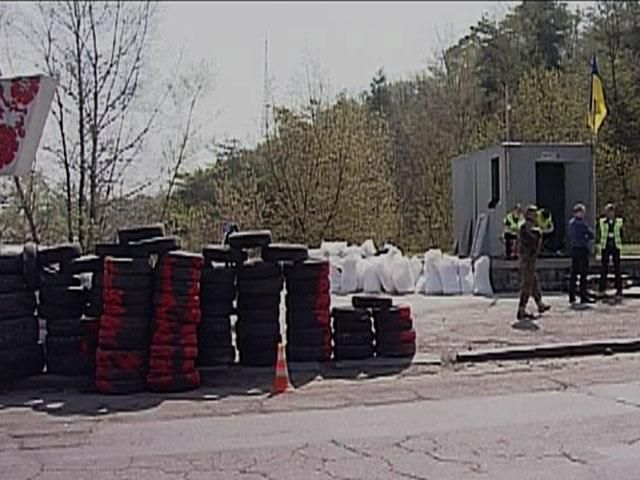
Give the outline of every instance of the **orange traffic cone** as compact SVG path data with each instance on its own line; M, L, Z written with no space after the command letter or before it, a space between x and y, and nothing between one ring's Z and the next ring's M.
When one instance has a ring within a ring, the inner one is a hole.
M272 389L272 395L283 393L287 391L290 385L287 365L285 355L285 351L284 347L281 342L278 346L278 351L275 375L274 381Z

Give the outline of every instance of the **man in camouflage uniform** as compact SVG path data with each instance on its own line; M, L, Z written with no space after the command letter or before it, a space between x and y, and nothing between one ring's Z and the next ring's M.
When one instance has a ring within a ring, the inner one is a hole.
M542 239L542 235L540 229L536 226L537 214L537 208L532 205L526 208L525 216L525 220L519 228L519 252L521 276L521 290L517 316L518 320L530 319L534 317L526 312L526 308L529 298L533 297L538 307L539 312L543 313L549 310L550 306L543 303L538 281L536 270L536 261L541 247Z

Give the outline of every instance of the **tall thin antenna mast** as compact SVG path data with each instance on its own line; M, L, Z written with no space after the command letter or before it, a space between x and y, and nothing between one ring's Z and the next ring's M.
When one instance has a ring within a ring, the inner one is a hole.
M269 112L270 106L269 101L270 93L269 82L268 59L268 39L265 35L264 48L264 57L263 100L262 135L265 139L269 132Z

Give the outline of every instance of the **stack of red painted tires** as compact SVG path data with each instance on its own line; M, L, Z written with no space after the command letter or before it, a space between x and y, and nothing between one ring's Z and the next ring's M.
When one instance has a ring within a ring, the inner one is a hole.
M286 311L287 342L286 349L288 361L298 362L327 361L331 359L332 349L332 335L330 321L330 298L329 265L328 261L318 260L309 260L284 266L287 293L286 300L287 313Z
M36 305L35 291L38 283L38 271L36 263L37 252L34 244L30 244L23 246L6 246L0 247L0 384L16 380L41 373L44 366L44 352L42 346L38 341L39 337L38 317L35 315Z
M413 327L413 320L410 306L399 306L373 310L376 344L376 355L382 357L411 357L415 355L416 351L416 333Z
M216 245L209 245L203 249L204 263L201 280L200 298L201 302L202 320L198 327L198 367L212 367L232 365L235 361L236 353L232 340L231 316L234 311L234 302L236 295L236 271L246 258L246 253L232 249L228 246Z
M152 305L153 277L149 258L119 258L107 257L104 261L102 281L96 283L102 287L103 302L96 357L96 388L103 393L118 394L133 393L143 391L146 379L150 321L153 313Z
M173 251L161 257L156 267L156 286L154 296L155 315L153 320L149 358L149 371L147 377L147 389L158 392L173 392L190 390L200 387L200 376L196 366L198 354L198 342L197 329L201 319L200 300L200 281L204 258L200 255L177 251Z
M86 301L86 292L79 277L76 273L77 260L81 253L81 247L75 243L41 248L38 257L38 262L41 268L42 280L40 291L39 315L46 320L46 361L48 373L69 376L91 375L95 369L96 323L84 320L83 313Z

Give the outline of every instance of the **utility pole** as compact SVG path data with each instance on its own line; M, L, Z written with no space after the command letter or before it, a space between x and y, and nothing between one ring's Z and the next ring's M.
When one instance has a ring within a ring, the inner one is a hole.
M505 115L505 142L510 142L510 114L511 106L509 103L509 90L508 85L509 84L505 83L504 90Z
M269 80L268 61L268 38L269 37L265 36L264 45L264 61L263 84L263 108L262 129L262 137L265 138L269 135L269 112L270 106L269 102L270 92Z

